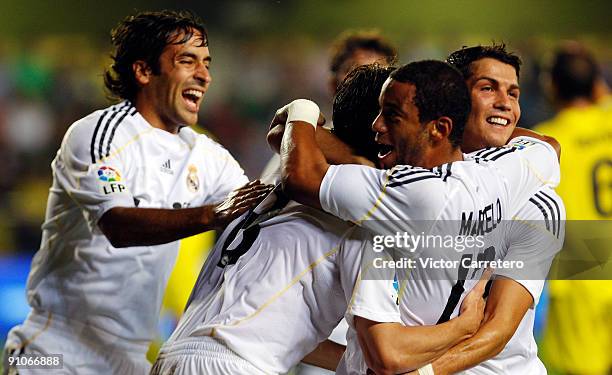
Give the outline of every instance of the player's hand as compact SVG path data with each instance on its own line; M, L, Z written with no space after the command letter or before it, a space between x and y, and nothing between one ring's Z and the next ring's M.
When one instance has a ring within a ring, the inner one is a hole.
M278 125L283 125L283 127L286 123L287 118L288 114L288 109L290 104L287 104L276 111L274 116L269 126L269 131Z
M294 101L277 110L269 126L269 131L278 125L285 125L288 119L289 110L293 106L300 105L298 101ZM326 123L326 119L324 115L320 111L317 121L317 126L322 126Z
M487 268L483 273L479 281L463 300L460 310L460 316L463 321L466 330L471 334L475 333L478 329L484 317L484 309L486 304L483 297L486 286L492 275L493 271L491 268Z
M288 117L288 110L293 102L277 110L269 126L269 130L266 138L267 142L270 147L275 153L279 153L281 144L285 129L285 127ZM320 111L317 122L317 126L323 126L326 122L325 117Z
M262 184L260 180L255 180L246 184L242 187L233 191L224 201L214 206L213 210L215 227L219 228L223 228L232 220L236 218L255 206L274 189L274 185L270 185Z

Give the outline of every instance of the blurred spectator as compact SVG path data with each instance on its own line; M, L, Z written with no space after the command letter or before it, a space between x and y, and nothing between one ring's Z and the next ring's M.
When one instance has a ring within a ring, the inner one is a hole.
M378 63L382 65L392 65L395 61L397 57L397 49L376 30L362 30L358 31L350 30L341 34L332 44L329 71L330 71L329 86L330 91L334 96L338 86L344 79L350 71L359 66L374 63Z
M332 98L335 96L338 85L343 81L350 71L359 66L375 63L383 65L391 65L397 60L397 48L380 34L377 30L347 30L339 35L332 43L330 50L329 67L328 90ZM280 165L280 160L278 155L273 155L264 169L261 174L261 178L265 181L270 181L276 176ZM331 116L328 116L327 126L332 127ZM321 106L322 112L325 107Z
M562 144L561 181L557 191L565 201L568 220L606 220L612 219L612 106L600 102L608 95L605 83L594 59L584 48L574 42L561 47L556 53L551 71L551 82L552 96L559 112L554 118L538 126L536 130L556 138ZM541 347L542 358L552 373L571 374L607 374L612 368L612 280L551 280L549 284L550 296L549 313ZM566 227L566 246L577 238L571 222Z

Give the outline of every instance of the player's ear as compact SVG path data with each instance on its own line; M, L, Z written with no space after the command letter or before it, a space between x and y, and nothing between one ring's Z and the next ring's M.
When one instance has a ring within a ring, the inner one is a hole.
M152 74L152 70L151 69L146 62L141 60L137 60L132 64L132 68L136 81L142 85L145 85L149 83L150 78Z
M430 130L430 138L434 140L439 141L446 139L450 136L453 126L452 120L448 117L444 116L433 121Z

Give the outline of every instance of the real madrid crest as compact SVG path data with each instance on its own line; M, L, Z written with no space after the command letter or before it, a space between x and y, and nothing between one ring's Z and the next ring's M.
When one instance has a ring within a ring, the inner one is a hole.
M188 190L192 192L192 193L196 193L199 189L200 187L200 183L197 172L197 167L192 164L188 166L187 184Z

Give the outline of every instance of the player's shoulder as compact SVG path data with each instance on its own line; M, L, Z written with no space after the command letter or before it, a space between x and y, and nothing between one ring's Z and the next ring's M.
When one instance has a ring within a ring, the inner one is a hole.
M538 147L543 153L548 153L552 156L556 155L556 152L550 144L544 141L532 137L524 136L512 138L506 145L495 147L489 147L466 154L465 155L467 159L475 161L476 163L487 162L492 162L500 160L512 158L524 153L526 151Z
M397 166L387 172L387 181L385 185L385 193L391 197L395 196L404 203L406 195L408 193L410 206L419 209L416 207L428 207L428 211L442 205L449 188L456 180L458 176L456 174L457 170L456 163L446 163L430 169L421 167L409 166L405 165Z
M309 206L303 205L294 201L289 201L289 203L280 211L278 215L269 220L269 225L283 223L292 223L296 225L295 235L301 235L310 236L313 234L306 232L311 231L323 234L327 233L331 235L342 236L346 231L350 229L353 225L328 213Z
M517 211L516 218L523 220L537 220L556 219L565 220L566 214L565 207L562 199L550 186L543 186L541 189L531 196L527 202Z
M224 147L210 136L208 134L202 133L196 131L190 127L185 127L181 129L179 134L182 139L191 144L196 145L201 148L208 152L223 153L228 153L225 147Z
M410 188L440 185L442 183L447 181L453 174L453 163L446 163L430 169L420 167L405 165L399 165L395 167L387 172L387 180L386 187L391 189L403 187L404 188Z
M75 122L70 126L64 138L63 147L69 147L78 154L90 154L92 160L99 160L109 152L111 144L126 137L133 135L138 130L133 126L127 126L123 125L130 122L139 123L133 119L137 112L134 106L128 101L124 101L117 104L112 105L104 109L97 110Z
M505 145L506 146L494 147L488 147L466 154L464 159L473 161L478 164L494 161L516 151L516 148Z
M128 101L123 101L119 103L111 105L105 108L96 110L84 117L78 120L72 124L71 128L76 128L81 129L82 132L90 131L92 133L98 128L112 124L120 123L125 118L133 117L137 112L135 107Z
M533 228L540 228L549 232L557 238L561 238L564 231L564 223L566 219L566 213L565 206L562 199L553 189L548 186L544 186L529 198L527 202L520 207L514 215L512 220L524 223L521 225L514 225L510 228L522 228L529 232ZM518 233L517 236L525 235L523 233Z

